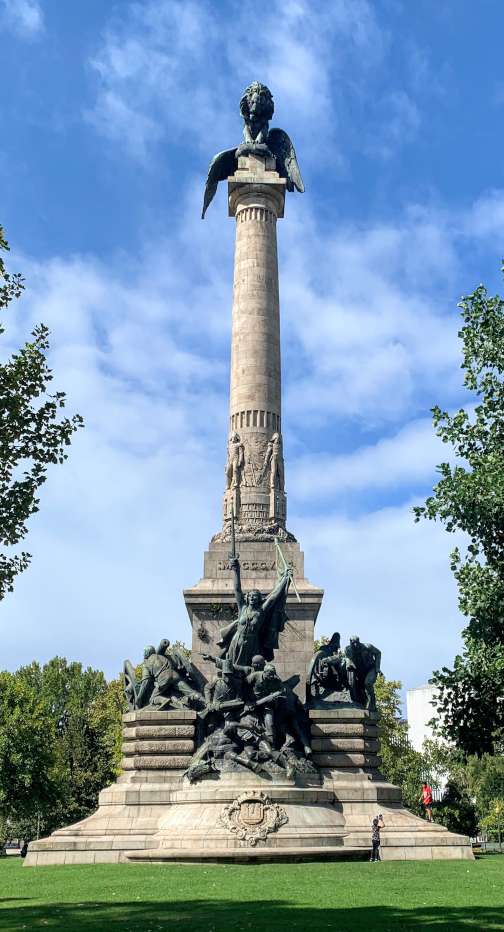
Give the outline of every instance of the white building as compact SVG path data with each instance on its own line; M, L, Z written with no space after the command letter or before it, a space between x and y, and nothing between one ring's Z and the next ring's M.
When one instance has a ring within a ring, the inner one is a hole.
M434 736L432 730L427 724L435 715L435 709L432 703L437 691L435 687L427 684L408 690L406 699L408 730L410 742L414 749L421 753L425 739L430 739Z

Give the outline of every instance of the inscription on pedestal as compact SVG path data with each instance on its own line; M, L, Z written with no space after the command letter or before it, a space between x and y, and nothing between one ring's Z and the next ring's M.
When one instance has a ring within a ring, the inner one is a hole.
M243 560L241 563L241 567L244 572L267 573L272 573L276 568L276 560L257 560L253 561ZM220 560L217 564L217 568L219 572L230 572L232 568L229 560Z

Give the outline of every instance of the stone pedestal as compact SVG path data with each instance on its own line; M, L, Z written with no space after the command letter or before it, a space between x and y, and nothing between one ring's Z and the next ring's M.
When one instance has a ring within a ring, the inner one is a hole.
M473 857L469 839L418 818L402 807L400 790L386 782L381 774L377 718L358 708L310 712L315 774L264 778L248 771L222 772L218 779L210 775L192 786L183 775L193 751L195 712L135 712L124 716L124 770L117 782L100 794L98 812L81 822L55 832L51 837L31 843L25 865L114 862L240 861L369 858L372 818L383 813L382 852L383 859L464 859Z
M320 769L324 787L332 789L334 805L340 809L344 820L344 851L352 851L365 857L369 856L372 819L379 814L383 815L385 826L381 833L381 855L384 860L471 859L473 854L469 838L448 831L444 826L429 822L412 814L403 806L400 789L388 783L380 772L379 741L379 724L377 716L360 709L310 710L312 742L315 762Z

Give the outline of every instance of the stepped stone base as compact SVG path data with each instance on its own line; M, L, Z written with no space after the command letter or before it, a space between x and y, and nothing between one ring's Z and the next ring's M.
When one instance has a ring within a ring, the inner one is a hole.
M194 712L137 712L124 715L124 772L117 782L100 794L98 811L86 819L31 844L24 865L118 862L182 862L341 859L366 859L369 855L372 817L382 812L384 820L381 852L383 860L473 859L469 839L413 815L402 806L400 790L385 781L379 771L377 717L359 709L311 710L310 714L314 757L319 773L288 778L281 775L266 779L251 772L222 773L219 779L210 777L192 785L182 776L192 754L196 716Z

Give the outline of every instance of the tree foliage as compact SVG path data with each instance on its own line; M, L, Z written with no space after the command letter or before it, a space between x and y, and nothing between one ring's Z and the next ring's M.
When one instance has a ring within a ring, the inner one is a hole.
M380 754L382 758L382 772L388 781L400 787L405 805L414 811L418 811L422 780L433 780L429 762L425 755L417 751L411 746L408 735L408 724L400 715L401 704L400 695L402 684L397 680L388 680L380 673L375 684L377 707L380 717Z
M26 535L28 518L39 510L38 490L45 481L49 464L64 463L73 434L84 423L80 415L60 418L61 409L65 408L65 396L63 392L48 393L48 387L53 377L45 355L49 347L49 330L40 323L31 334L31 339L8 359L0 364L0 546L4 548L16 547ZM0 226L0 310L5 310L12 301L20 297L25 287L22 275L7 272L2 254L10 248ZM0 552L0 600L12 589L16 575L25 570L30 561L30 554L25 551L14 553ZM0 336L6 331L0 321Z
M322 647L323 646L329 643L329 637L323 635L318 638L314 640L314 653L318 652Z
M0 673L0 826L15 825L20 835L32 837L38 821L46 834L56 828L82 819L96 809L99 791L112 782L120 769L122 717L125 707L122 679L118 678L107 683L102 672L56 657L43 666L35 662L13 673Z
M471 838L476 836L478 831L478 823L476 810L473 802L466 791L458 786L456 782L449 780L445 787L441 800L435 803L433 809L434 820L442 824L450 831L466 835Z
M437 467L441 477L423 506L414 508L416 519L424 518L441 521L448 532L463 531L470 541L465 552L456 547L451 555L451 565L459 588L459 607L469 621L463 632L465 648L463 654L456 657L452 668L444 667L432 677L439 690L438 708L442 734L469 755L497 751L502 743L504 728L504 301L498 296L490 296L482 284L475 291L460 302L463 324L459 334L463 350L464 385L475 397L475 406L469 410L461 409L452 415L436 406L433 410L434 427L439 437L453 448L456 464L442 463Z
M481 821L481 829L491 838L498 840L500 850L502 851L502 842L504 835L504 797L494 800L490 806L486 815Z
M57 766L56 731L54 720L46 704L34 686L15 673L0 672L0 837L0 841L4 841L9 821L27 819L38 810L51 809L57 804L59 793Z
M112 782L118 773L120 758L121 715L124 710L124 699L117 679L107 684L102 672L89 667L85 669L77 662L68 662L65 658L55 657L42 667L36 662L19 670L17 676L36 691L51 718L56 735L56 772L59 790L57 803L44 812L45 829L49 830L82 819L96 808L100 789Z

